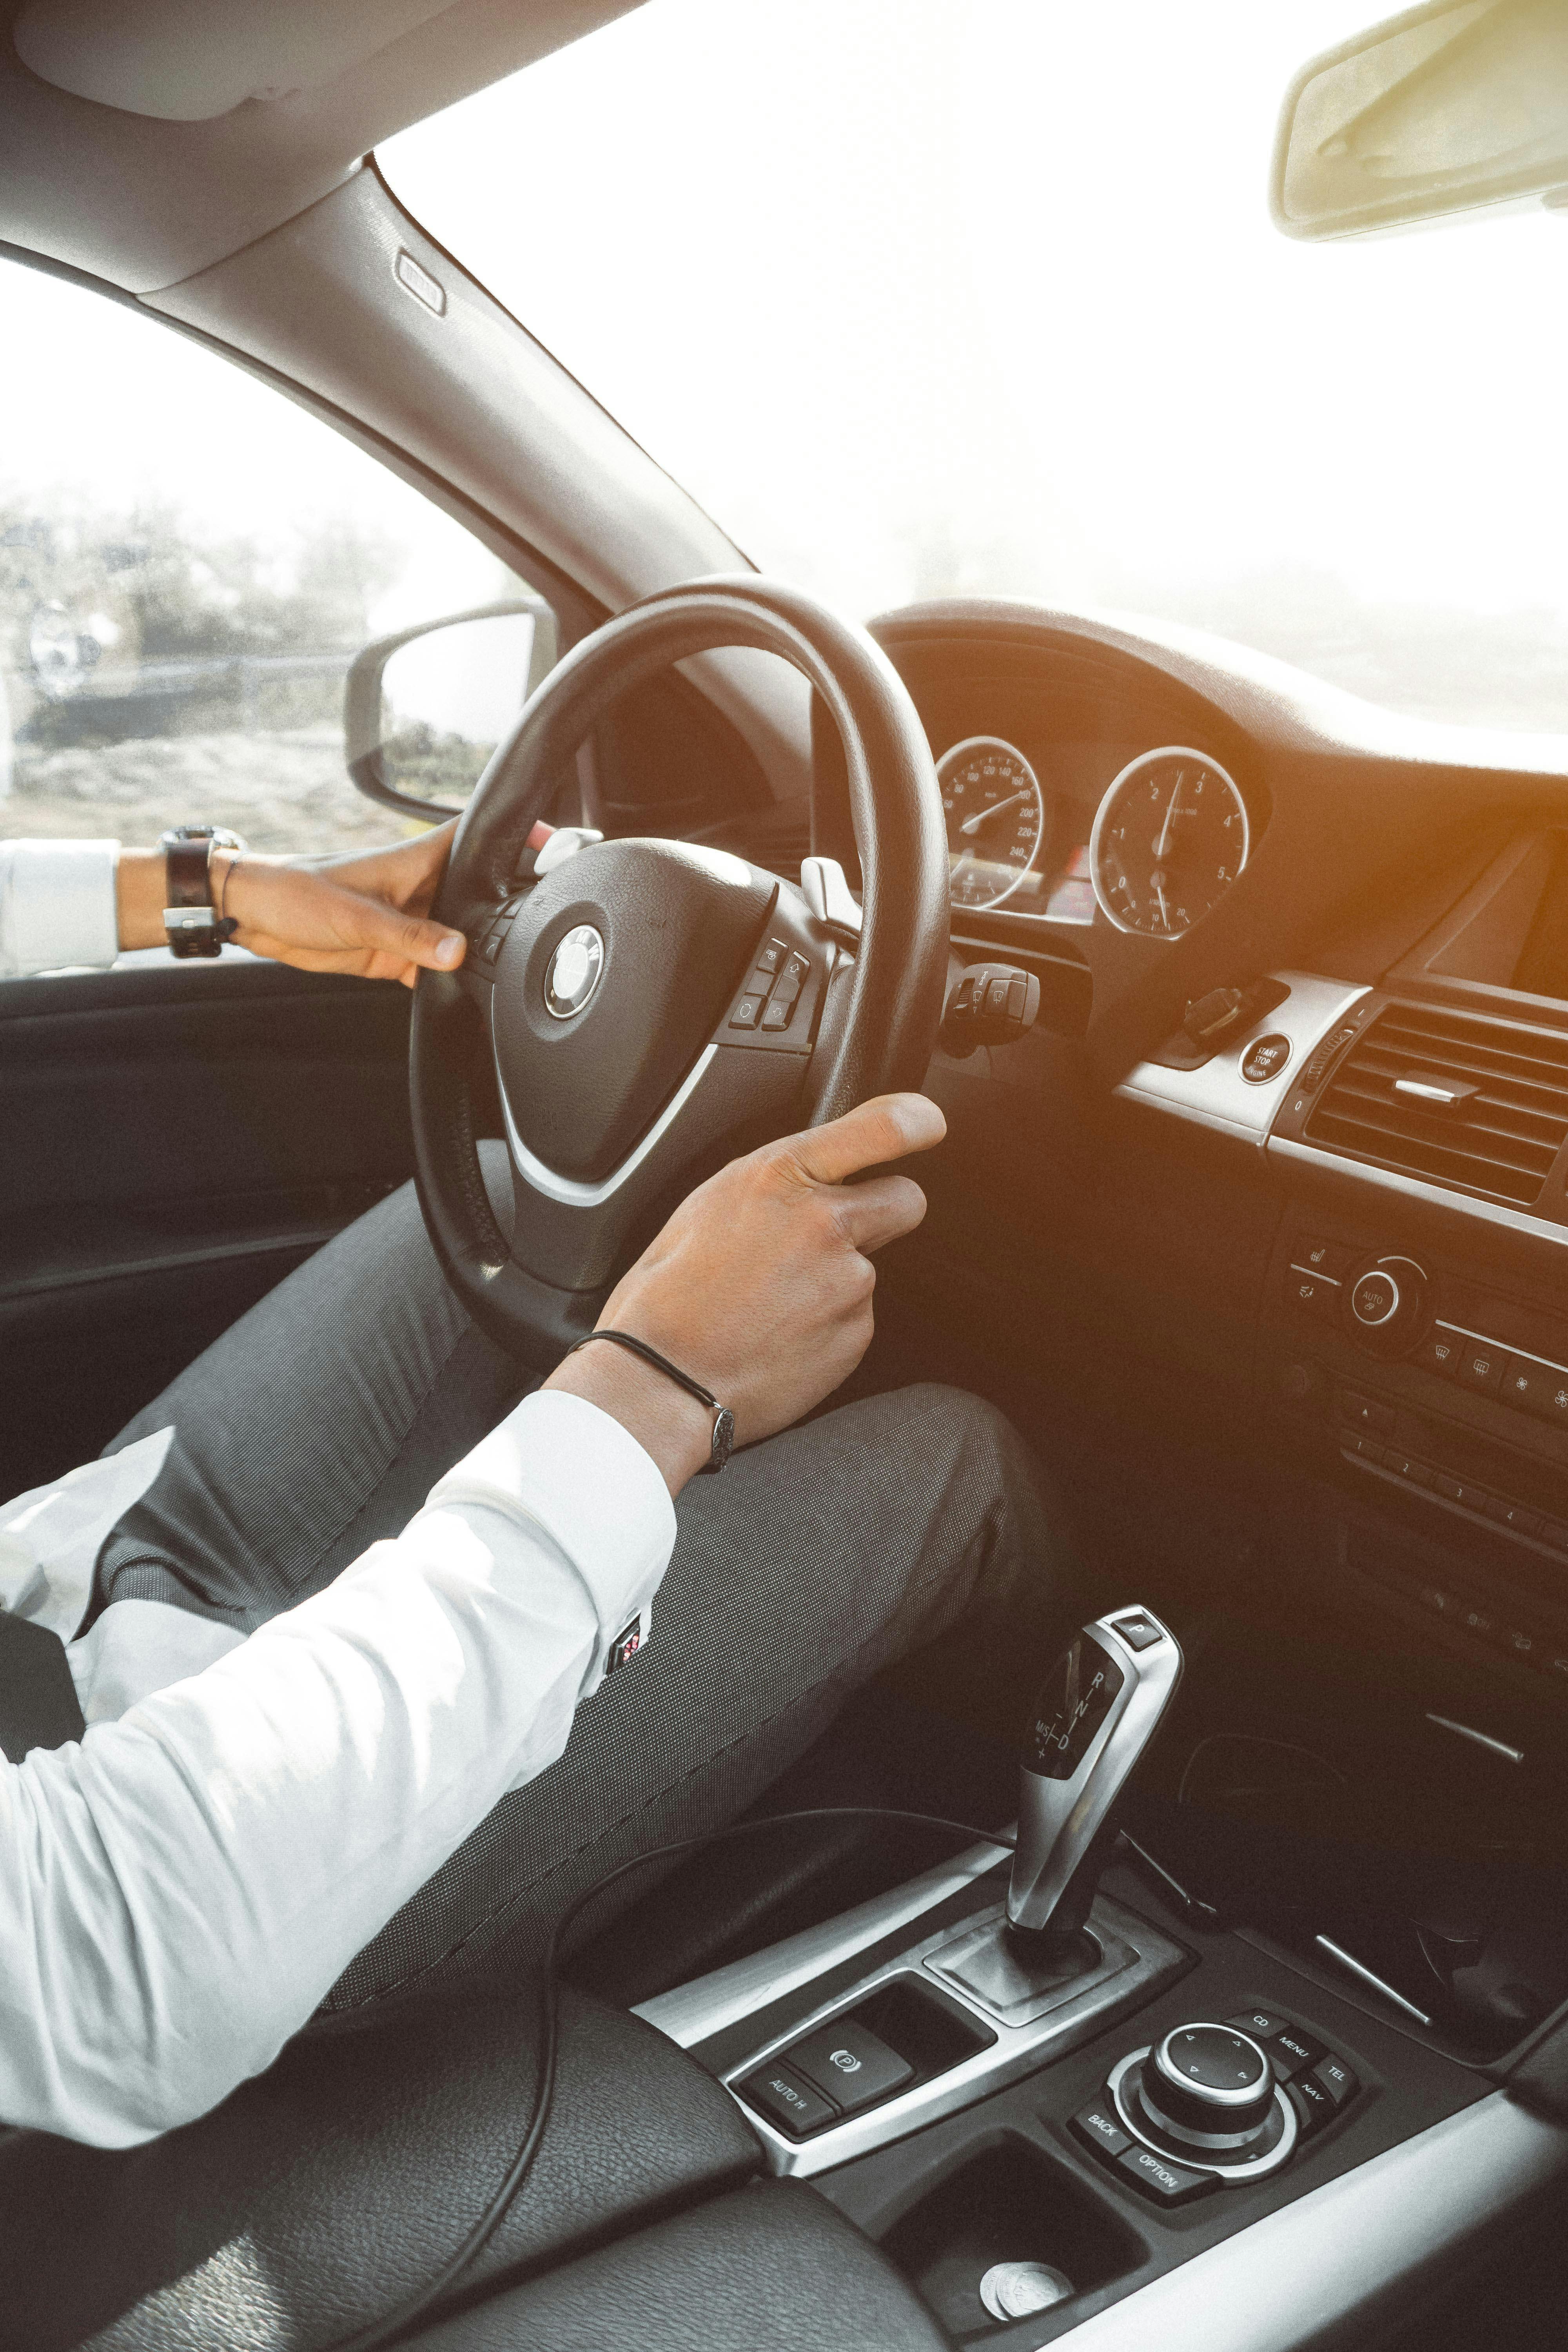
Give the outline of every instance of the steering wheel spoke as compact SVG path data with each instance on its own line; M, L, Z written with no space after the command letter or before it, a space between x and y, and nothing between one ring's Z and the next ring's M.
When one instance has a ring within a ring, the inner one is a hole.
M412 1109L421 1203L447 1274L480 1325L534 1365L544 1368L591 1322L608 1284L684 1192L734 1152L798 1125L836 1116L871 1091L920 1082L935 1039L946 953L946 845L930 751L909 697L873 640L798 593L746 578L674 591L633 608L574 650L538 691L472 799L456 836L437 913L463 922L471 948L458 975L422 974L416 995L411 1055ZM842 932L788 883L725 852L664 839L594 842L520 887L517 848L562 763L611 698L668 663L729 643L756 646L793 660L822 696L842 731L867 892L856 955L846 961ZM510 1244L500 1236L477 1174L475 1067L481 1056L490 1062L513 1173L516 1213Z

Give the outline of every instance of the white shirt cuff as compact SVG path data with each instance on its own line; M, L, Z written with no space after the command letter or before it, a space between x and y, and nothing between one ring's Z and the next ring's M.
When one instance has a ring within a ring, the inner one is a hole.
M615 1418L584 1399L554 1390L530 1394L430 1491L426 1509L465 1505L514 1511L520 1508L548 1533L584 1582L599 1626L599 1640L584 1694L595 1687L607 1667L611 1649L633 1619L640 1616L646 1639L652 1597L668 1564L676 1536L675 1509L665 1480L647 1452Z
M19 975L71 966L108 967L119 954L115 878L120 844L110 840L23 840L0 844L0 972Z

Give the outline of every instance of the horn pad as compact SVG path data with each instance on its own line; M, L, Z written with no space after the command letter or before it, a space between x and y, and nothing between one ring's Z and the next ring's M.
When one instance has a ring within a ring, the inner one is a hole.
M517 1132L545 1165L578 1181L601 1182L626 1159L688 1074L738 986L776 897L776 882L729 853L668 840L624 840L597 845L567 860L534 888L513 923L495 971L492 1016L497 1068ZM567 936L595 933L603 947L595 979L593 940Z

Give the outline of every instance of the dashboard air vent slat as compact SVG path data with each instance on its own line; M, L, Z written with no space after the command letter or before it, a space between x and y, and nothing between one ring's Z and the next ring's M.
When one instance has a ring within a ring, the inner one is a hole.
M1381 1011L1336 1067L1304 1130L1307 1139L1343 1154L1511 1205L1533 1207L1568 1134L1568 1035L1447 1008L1397 1005ZM1454 1085L1459 1098L1447 1107L1399 1090L1400 1081Z

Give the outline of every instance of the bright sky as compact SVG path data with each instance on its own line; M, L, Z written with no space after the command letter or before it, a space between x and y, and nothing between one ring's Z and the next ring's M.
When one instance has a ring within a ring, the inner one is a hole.
M1425 235L1314 247L1282 238L1267 214L1267 172L1280 99L1296 67L1380 13L1365 0L655 0L616 24L392 142L380 160L402 197L763 563L796 573L859 612L944 584L1157 601L1160 585L1292 562L1329 569L1360 593L1491 608L1542 599L1560 608L1568 499L1562 425L1568 217L1503 217Z

